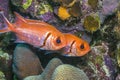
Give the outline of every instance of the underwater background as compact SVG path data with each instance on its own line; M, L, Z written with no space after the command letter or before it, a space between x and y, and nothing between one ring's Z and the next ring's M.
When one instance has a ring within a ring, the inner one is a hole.
M61 52L54 51L44 50L39 49L29 44L25 43L15 43L16 37L14 33L13 32L1 33L0 34L0 80L120 80L120 0L0 0L0 11L3 11L6 18L12 23L14 23L16 19L15 18L14 12L18 13L25 18L29 19L40 20L52 25L57 29L63 33L67 33L75 35L80 38L88 42L91 48L91 49L86 55L82 56L63 56ZM0 15L0 30L7 26L1 14Z

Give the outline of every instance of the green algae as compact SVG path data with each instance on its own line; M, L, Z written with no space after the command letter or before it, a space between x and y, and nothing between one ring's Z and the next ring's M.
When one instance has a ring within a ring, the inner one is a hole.
M22 6L25 10L31 5L33 0L27 0Z
M0 80L6 80L5 77L4 73L1 71L0 72Z
M52 8L48 3L44 2L42 3L40 3L38 15L39 13L40 15L44 14L48 12L53 12L53 9Z
M96 56L95 64L102 64L103 60L104 59L100 56Z
M115 33L116 38L120 40L120 12L119 10L116 14L118 15L116 15L117 17L117 24L113 29L114 35Z
M100 27L100 19L98 15L94 14L95 15L91 14L93 15L89 15L85 17L84 22L83 24L86 30L90 32L92 32L97 31Z
M0 47L0 58L2 58L6 60L9 60L10 58L8 54L9 53L7 53L3 51L2 50Z
M120 43L118 43L116 53L117 62L119 67L120 67Z
M120 24L119 26L115 26L113 30L114 30L114 35L115 33L116 38L120 40Z

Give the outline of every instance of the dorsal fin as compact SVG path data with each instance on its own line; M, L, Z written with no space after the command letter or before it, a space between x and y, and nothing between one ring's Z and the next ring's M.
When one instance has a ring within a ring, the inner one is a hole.
M43 21L31 19L24 19L30 24L40 23L44 22Z
M13 13L16 15L15 23L20 24L26 23L26 20L23 18L25 17L23 17L16 12Z

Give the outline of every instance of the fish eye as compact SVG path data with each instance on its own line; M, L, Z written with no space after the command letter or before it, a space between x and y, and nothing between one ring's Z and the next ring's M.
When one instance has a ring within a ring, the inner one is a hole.
M60 37L59 36L56 40L56 43L60 44L61 42Z
M80 49L84 49L85 48L83 43L82 45L81 43L80 48Z

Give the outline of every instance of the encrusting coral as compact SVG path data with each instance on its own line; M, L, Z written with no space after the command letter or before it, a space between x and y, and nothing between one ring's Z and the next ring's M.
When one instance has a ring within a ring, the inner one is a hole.
M91 15L86 16L84 20L84 23L83 24L85 28L87 31L92 32L97 31L100 27L100 19L98 15L96 14L92 15L94 14L89 14Z
M29 45L22 44L18 44L15 49L14 51L13 58L13 64L12 65L14 74L16 75L19 80L21 80L27 76L34 75L36 75L42 73L42 67L40 62L38 56L37 57L35 53L32 53L34 52L30 49L31 48L27 46Z
M48 64L45 69L44 72L39 75L31 76L25 78L24 80L50 80L53 72L54 72L55 68L62 64L61 60L57 58L53 58Z
M45 69L42 74L33 76L26 77L24 80L89 80L85 73L81 70L80 69L75 67L71 65L65 64L62 63L60 59L55 58L50 61Z
M50 80L89 80L85 73L81 70L80 69L75 67L71 65L65 64L58 66L55 70L52 76L52 79Z
M68 18L72 15L70 15L65 7L60 6L58 10L58 16L63 20L69 19Z

